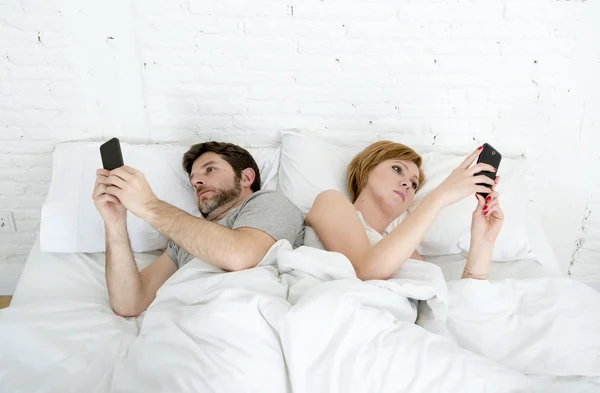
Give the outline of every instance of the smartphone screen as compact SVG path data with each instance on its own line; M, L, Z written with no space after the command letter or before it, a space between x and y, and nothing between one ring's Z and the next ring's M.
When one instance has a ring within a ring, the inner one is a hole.
M484 142L482 151L479 156L477 162L478 163L482 162L494 166L498 171L502 157L502 156L497 150L490 145ZM476 173L475 176L484 175L488 177L493 180L495 180L497 173L485 171L481 171L483 172ZM480 183L477 185L483 185L491 189L491 185ZM485 198L489 193L477 193Z
M118 168L124 165L120 144L119 139L115 138L114 137L100 146L100 151L104 169L111 170Z

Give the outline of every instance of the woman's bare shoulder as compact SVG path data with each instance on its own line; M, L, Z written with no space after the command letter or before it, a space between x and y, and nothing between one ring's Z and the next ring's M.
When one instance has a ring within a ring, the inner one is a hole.
M321 217L325 214L334 211L339 212L341 208L343 211L354 210L354 207L346 195L336 190L331 189L320 192L315 199L306 219L310 221L311 217Z

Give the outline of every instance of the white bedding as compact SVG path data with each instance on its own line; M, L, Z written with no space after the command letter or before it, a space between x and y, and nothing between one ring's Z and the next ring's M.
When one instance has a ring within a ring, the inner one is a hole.
M421 297L439 293L437 287L407 287L399 281L361 282L352 277L352 268L342 255L313 250L308 258L302 248L292 252L288 243L279 241L258 268L236 273L218 274L197 259L178 272L160 290L156 300L141 318L118 318L110 309L104 278L104 254L50 254L32 250L10 308L0 311L0 392L76 392L141 391L288 392L296 392L499 391L600 392L600 365L592 359L600 359L600 294L578 283L547 278L521 281L505 280L483 283L468 279L449 283L448 295L441 294L439 305L447 295L449 339L415 324L415 303L402 296L417 288ZM494 265L507 275L542 266L529 260L521 263ZM464 266L464 256L436 257L445 274L449 266ZM158 256L160 252L135 254L139 266L144 267ZM281 277L272 265L278 251ZM525 376L519 372L545 372L547 376ZM299 268L290 269L291 258ZM562 377L558 375L589 375Z
M553 379L528 378L525 374L543 375L556 377L577 375L590 377L584 380L571 380L574 389L578 383L588 383L600 391L600 299L600 294L584 284L561 278L542 278L523 280L506 279L497 281L459 280L449 282L446 294L442 288L436 288L436 274L417 270L418 261L408 260L407 265L414 273L400 274L386 281L361 281L356 278L347 259L339 254L304 247L293 251L280 250L278 261L283 280L290 285L290 300L293 306L287 314L280 334L293 386L295 392L468 392L491 392L550 391ZM420 298L428 291L435 302L434 311L427 319L420 315L417 326L415 308L405 297ZM447 295L448 313L435 309L444 304ZM563 387L569 386L569 380L562 379Z

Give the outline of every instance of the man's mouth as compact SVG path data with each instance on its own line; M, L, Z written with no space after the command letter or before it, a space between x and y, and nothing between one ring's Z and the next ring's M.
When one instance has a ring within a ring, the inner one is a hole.
M205 190L198 192L197 197L199 198L203 195L207 193L213 191L211 190Z

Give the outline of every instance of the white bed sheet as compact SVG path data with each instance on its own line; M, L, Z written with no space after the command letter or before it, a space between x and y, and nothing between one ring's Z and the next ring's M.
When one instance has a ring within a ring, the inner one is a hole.
M135 340L143 318L125 319L116 316L111 312L104 276L104 253L80 254L41 253L37 240L29 256L15 292L11 306L14 314L24 328L30 329L48 342L48 337L53 337L54 345L41 345L37 349L35 343L28 343L32 350L40 350L41 368L45 367L43 361L55 362L62 356L60 351L63 347L72 349L70 359L74 367L81 367L81 379L71 382L70 388L88 389L89 376L93 376L96 385L95 392L109 391L114 380L123 376L114 375L115 365L124 355ZM537 220L530 221L534 252L541 258L541 263L529 260L499 263L493 263L490 273L490 279L561 276L554 254ZM595 377L540 377L540 382L555 381L556 392L569 392L592 393L600 387L600 379ZM447 281L460 277L466 258L461 255L449 255L431 258L427 260L440 266ZM138 267L142 269L158 257L162 251L134 253ZM89 329L90 333L100 326L107 332L102 339L94 343L91 334L78 334ZM48 330L46 326L39 326L35 323L43 320L45 324L52 320L56 321L55 329ZM49 386L61 386L60 373L55 377L48 377L47 381L52 382ZM76 325L62 324L63 319L73 316L80 323ZM74 310L66 309L60 305L66 300L70 300L70 307L79 304ZM41 316L34 315L27 310L41 310L45 310ZM67 370L69 365L60 363L62 367L54 372ZM5 377L0 369L0 381ZM15 349L23 344L16 342ZM110 347L104 352L103 347ZM51 389L42 391L55 391Z
M105 304L109 302L105 279L105 253L49 253L40 251L39 235L28 257L11 302L13 306L67 299L88 299ZM162 252L158 250L152 252L134 253L134 257L140 270L153 262Z

